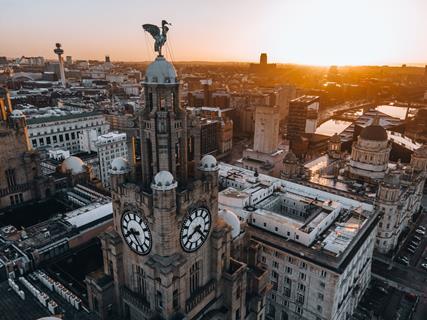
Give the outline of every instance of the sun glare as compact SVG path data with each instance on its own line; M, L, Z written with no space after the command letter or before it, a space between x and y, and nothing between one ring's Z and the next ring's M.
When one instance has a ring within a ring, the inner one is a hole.
M280 9L274 11L274 17L268 19L275 36L271 48L271 56L274 60L306 64L327 65L344 65L381 64L386 61L391 63L398 60L404 50L404 45L395 41L394 37L404 35L406 26L411 23L410 19L404 19L406 25L402 25L402 16L410 17L410 12L399 12L397 7L389 8L384 1L356 1L327 0L323 1L307 1L287 3L283 3Z

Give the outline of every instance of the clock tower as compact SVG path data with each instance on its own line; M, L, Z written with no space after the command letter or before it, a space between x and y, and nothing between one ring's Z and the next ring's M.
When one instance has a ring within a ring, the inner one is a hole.
M258 285L259 279L251 279L248 265L229 256L233 246L231 227L218 216L218 163L213 155L205 155L200 159L200 133L193 124L198 122L189 117L179 102L179 81L174 67L161 54L147 68L143 84L144 92L144 107L140 115L141 155L141 175L131 174L125 159L114 159L111 170L113 211L113 228L101 236L104 265L103 271L89 275L86 279L90 307L104 319L117 314L121 319L233 319L263 319L266 285ZM261 274L258 269L257 278Z

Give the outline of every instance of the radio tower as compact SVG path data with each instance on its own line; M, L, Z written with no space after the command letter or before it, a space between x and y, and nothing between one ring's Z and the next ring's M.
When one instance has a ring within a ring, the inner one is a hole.
M56 48L54 49L54 53L58 55L59 66L60 70L61 81L62 85L64 88L66 87L66 83L64 65L62 55L64 52L65 51L61 48L61 44L60 43L56 43Z

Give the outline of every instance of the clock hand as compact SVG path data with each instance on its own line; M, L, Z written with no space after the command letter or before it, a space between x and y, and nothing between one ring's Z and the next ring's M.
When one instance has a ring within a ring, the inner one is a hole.
M134 237L140 247L142 248L142 245L139 238L136 234L133 234ZM139 236L139 231L138 234Z
M204 240L206 239L205 233L204 235L203 231L202 233L199 227L196 231L199 233L203 241Z
M200 227L202 226L198 225L194 228L194 230L191 235L189 235L188 239L191 240L191 239L196 232L200 232Z

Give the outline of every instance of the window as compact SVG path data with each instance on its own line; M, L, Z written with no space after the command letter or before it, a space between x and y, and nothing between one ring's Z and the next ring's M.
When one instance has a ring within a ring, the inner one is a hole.
M200 275L201 263L202 262L198 261L191 266L190 271L190 292L191 294L195 292L196 292L200 285Z
M304 295L299 293L297 295L297 302L301 304L304 304Z
M321 287L324 288L325 288L325 283L321 281L320 284Z
M287 268L286 266L286 271L288 274L292 274L292 268L288 266Z
M278 277L278 273L274 271L272 271L272 277L273 279L277 279Z
M285 297L291 297L291 288L285 287L284 288L284 293L283 293Z
M321 293L318 293L318 299L322 301L323 301L324 297L325 296Z
M277 261L273 261L273 267L275 268L279 268L279 263Z
M321 271L321 276L322 278L326 278L327 274L328 273L324 270Z
M293 258L289 256L288 257L288 261L289 263L293 263Z
M322 311L322 306L318 305L317 306L317 311L321 313Z
M139 266L134 265L134 271L136 283L136 292L140 295L145 299L146 299L146 290L145 273L143 269Z
M305 292L306 287L304 287L306 286L300 283L298 285L298 290L303 291L301 292Z
M296 313L300 314L301 316L303 314L303 310L300 306L296 306Z
M173 308L175 309L179 309L179 292L176 288L173 292Z
M300 273L300 279L305 281L306 279L306 274L301 272Z
M163 302L162 293L159 291L157 291L156 294L156 299L157 307L161 309L163 309Z
M301 262L300 267L303 269L307 269L307 264L305 262Z
M236 320L240 320L240 309L238 308L235 312L235 318Z
M5 174L8 186L8 187L12 187L16 185L16 182L15 169L10 168L10 169L5 170Z
M292 280L290 278L286 277L285 278L285 284L291 286L292 284Z

